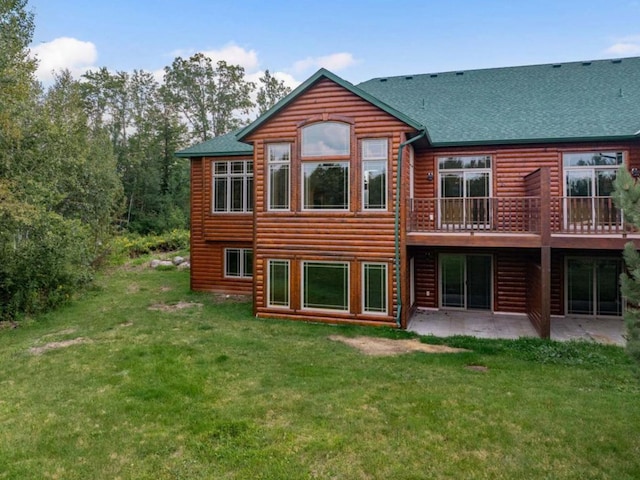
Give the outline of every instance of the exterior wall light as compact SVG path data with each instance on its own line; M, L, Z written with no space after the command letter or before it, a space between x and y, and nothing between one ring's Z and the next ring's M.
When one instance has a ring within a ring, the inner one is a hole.
M428 172L426 177L429 182L433 181L434 177L434 176L433 172ZM633 169L636 170L637 173L637 169Z

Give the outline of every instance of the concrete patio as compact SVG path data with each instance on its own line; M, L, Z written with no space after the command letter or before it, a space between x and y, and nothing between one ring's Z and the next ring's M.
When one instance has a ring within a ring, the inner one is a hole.
M413 315L407 330L423 335L432 335L440 337L459 335L466 335L481 338L497 338L516 339L520 337L539 337L526 315L500 314L481 311L428 310L419 310ZM601 318L573 317L551 317L551 339L561 341L580 340L625 346L623 319L602 317Z

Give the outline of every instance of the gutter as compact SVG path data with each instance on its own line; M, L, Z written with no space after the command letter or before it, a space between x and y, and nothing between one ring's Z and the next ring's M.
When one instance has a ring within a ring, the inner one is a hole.
M398 148L397 163L397 178L396 191L395 214L395 269L397 288L397 304L396 327L401 328L402 298L400 272L400 212L402 175L402 152L405 147L427 135L426 129L422 129L419 134L408 140L400 144Z

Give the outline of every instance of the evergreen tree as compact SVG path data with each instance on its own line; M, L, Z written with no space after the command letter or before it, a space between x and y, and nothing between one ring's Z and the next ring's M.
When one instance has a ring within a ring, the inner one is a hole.
M628 303L624 316L627 330L627 337L626 348L631 357L640 365L640 256L633 243L629 242L625 246L623 254L627 271L620 276L622 294ZM612 195L616 204L624 213L625 221L640 228L640 184L634 179L626 168L622 167L618 171L614 185L615 189Z

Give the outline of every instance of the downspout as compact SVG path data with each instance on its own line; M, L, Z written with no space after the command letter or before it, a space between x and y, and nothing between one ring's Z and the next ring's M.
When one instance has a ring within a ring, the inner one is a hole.
M397 180L396 191L395 214L395 269L397 289L397 304L396 327L401 328L402 296L400 274L400 215L401 192L402 178L402 150L408 145L418 140L426 135L426 129L422 129L419 134L399 145L397 159Z

